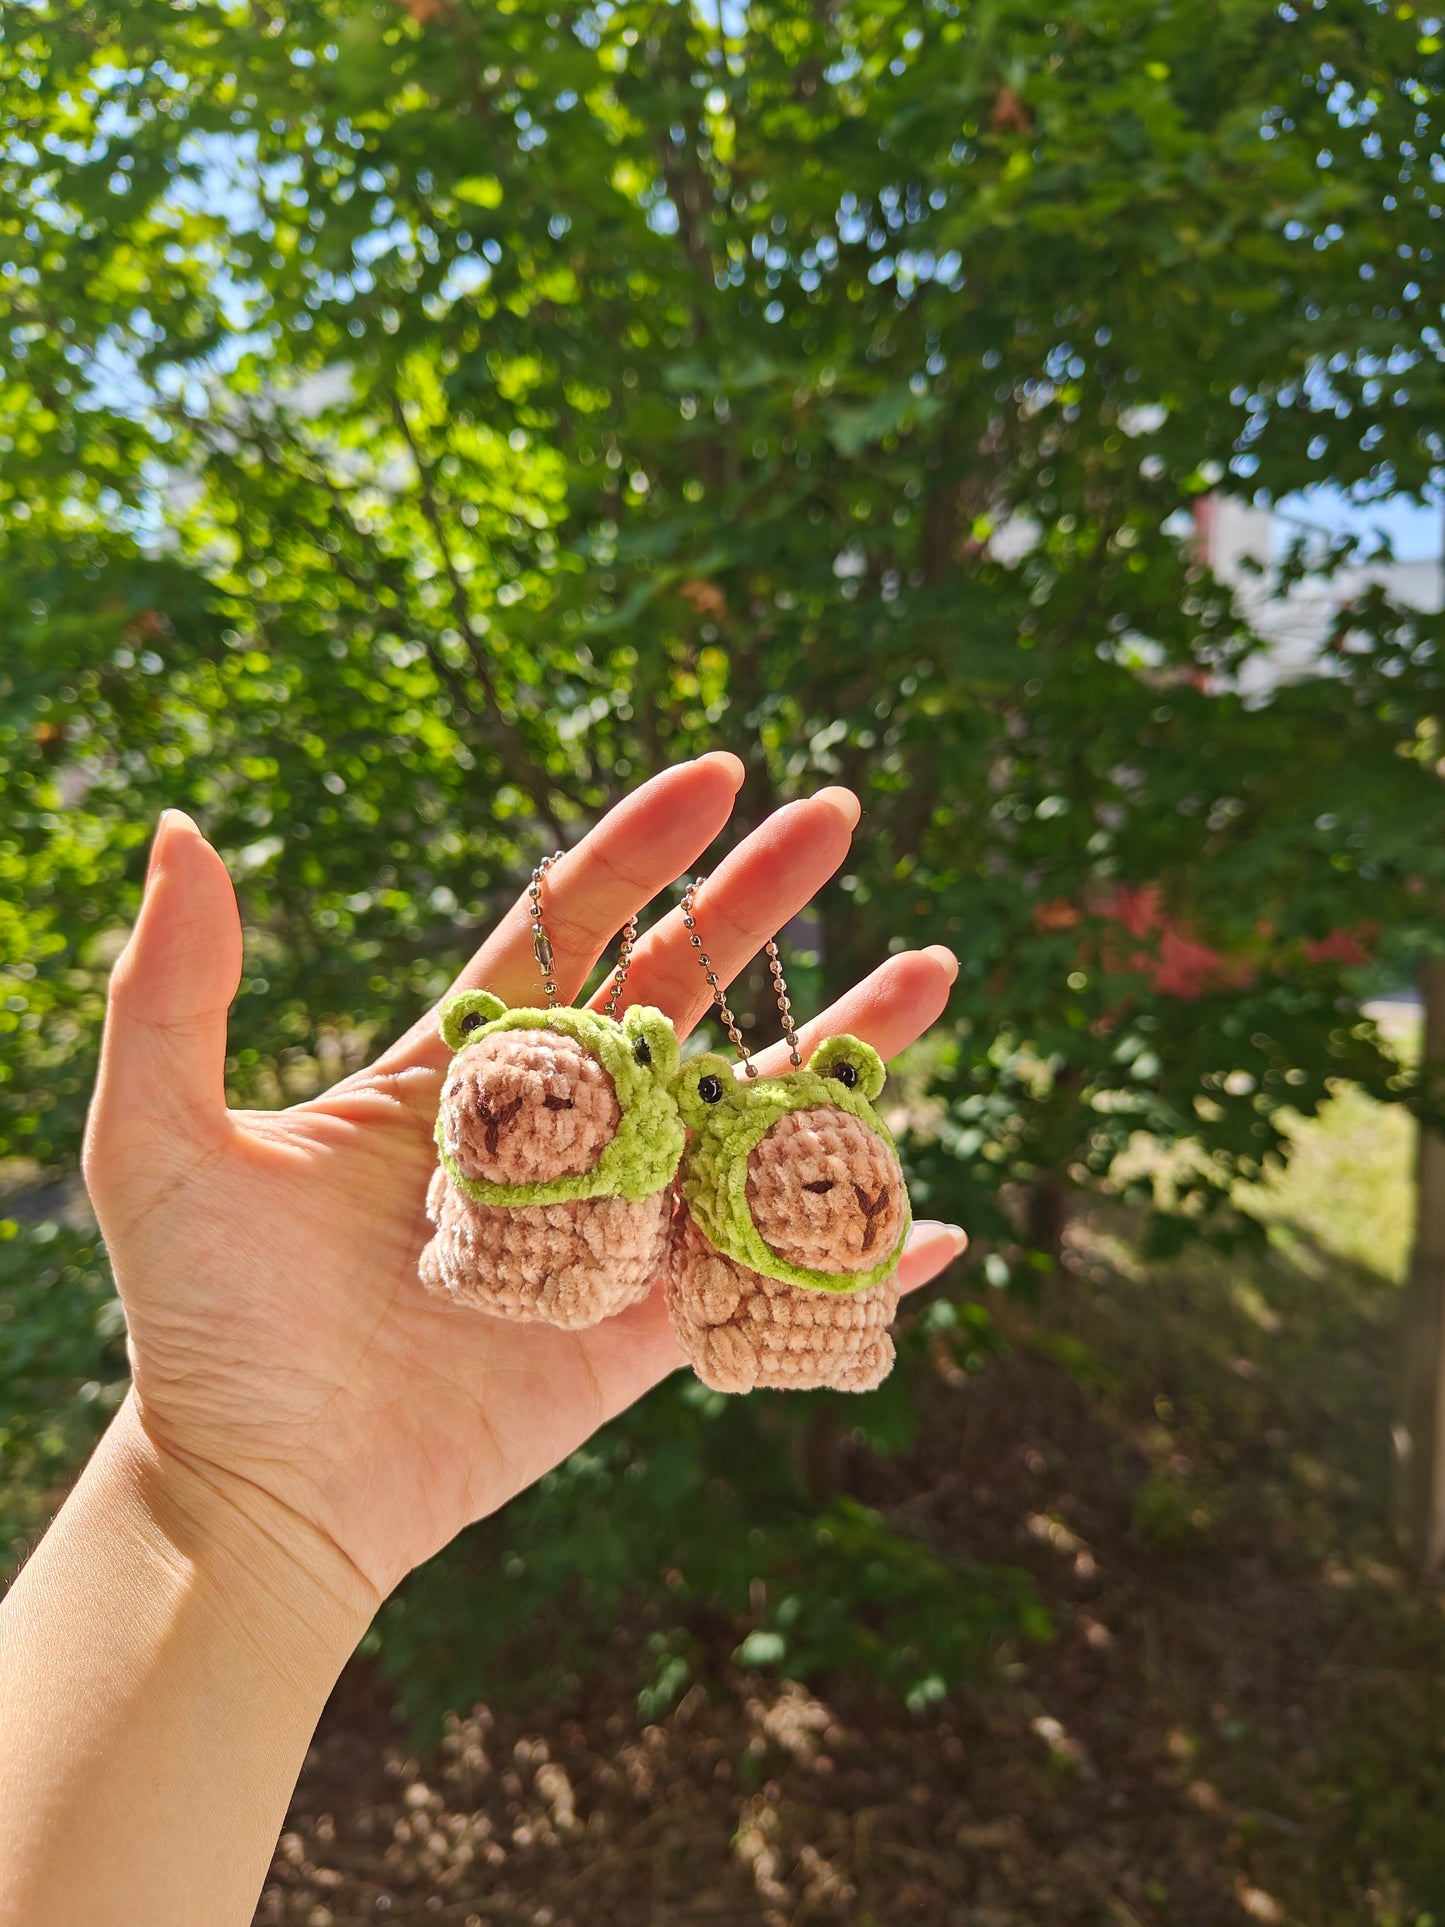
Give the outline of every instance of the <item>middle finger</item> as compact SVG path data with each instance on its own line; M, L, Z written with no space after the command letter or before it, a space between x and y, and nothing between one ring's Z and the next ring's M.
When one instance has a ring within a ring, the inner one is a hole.
M855 795L843 788L829 788L778 809L728 855L697 892L695 900L697 935L722 985L731 981L790 918L807 905L845 860L861 810ZM661 1009L684 1038L708 1011L714 997L678 907L641 938L629 968L625 1004L649 1004ZM606 985L593 998L594 1008L606 1000Z

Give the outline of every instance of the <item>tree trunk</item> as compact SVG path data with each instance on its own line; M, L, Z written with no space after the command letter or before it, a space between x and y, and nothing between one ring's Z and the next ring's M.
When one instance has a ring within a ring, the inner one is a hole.
M809 1500L815 1505L821 1505L840 1490L843 1484L843 1444L836 1409L821 1404L810 1414L800 1441L800 1474Z
M1069 1221L1070 1193L1065 1183L1055 1174L1047 1174L1037 1179L1029 1188L1026 1196L1024 1234L1031 1249L1045 1253L1058 1265L1063 1257L1066 1229Z
M1397 1466L1396 1525L1413 1562L1428 1577L1445 1578L1445 1138L1420 1126L1416 1162L1417 1223L1404 1308L1404 1351L1401 1405L1394 1433ZM1423 1074L1445 1072L1445 960L1424 965L1419 982L1424 1005Z

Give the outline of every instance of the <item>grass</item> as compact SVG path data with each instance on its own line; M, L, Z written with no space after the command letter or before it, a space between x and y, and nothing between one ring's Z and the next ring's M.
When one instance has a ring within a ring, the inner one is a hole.
M1139 1618L1151 1719L1169 1724L1173 1752L1188 1765L1198 1802L1228 1812L1241 1915L1309 1927L1402 1927L1445 1919L1445 1617L1439 1595L1411 1579L1391 1538L1389 1433L1396 1387L1399 1291L1410 1249L1413 1129L1408 1119L1344 1090L1318 1121L1300 1125L1290 1170L1258 1200L1269 1223L1269 1250L1241 1261L1198 1253L1164 1273L1143 1271L1131 1253L1128 1224L1097 1219L1081 1227L1076 1251L1089 1287L1043 1308L1100 1368L1087 1385L1099 1421L1117 1428L1137 1456L1125 1543L1143 1563L1150 1602Z

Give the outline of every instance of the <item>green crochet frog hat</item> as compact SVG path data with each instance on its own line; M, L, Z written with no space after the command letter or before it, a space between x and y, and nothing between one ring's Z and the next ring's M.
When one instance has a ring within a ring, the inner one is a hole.
M442 1007L439 1024L444 1041L457 1053L501 1032L546 1030L571 1037L599 1061L612 1080L621 1116L616 1130L589 1171L531 1183L505 1184L470 1178L462 1173L446 1142L444 1113L439 1112L435 1130L441 1161L458 1190L479 1202L507 1206L541 1205L612 1195L636 1202L654 1195L672 1181L686 1138L672 1086L679 1064L679 1044L672 1024L658 1008L633 1005L619 1021L589 1009L509 1007L487 990L468 990L454 994Z
M723 1254L765 1277L833 1293L852 1293L881 1282L896 1270L912 1222L906 1202L898 1240L880 1261L865 1271L816 1271L786 1261L765 1242L753 1221L747 1194L749 1157L776 1123L789 1112L827 1105L849 1113L896 1153L893 1137L873 1107L887 1080L882 1060L870 1046L844 1033L824 1041L803 1068L777 1076L738 1080L728 1059L717 1053L700 1054L684 1063L674 1085L682 1118L692 1132L679 1170L679 1188L700 1230Z

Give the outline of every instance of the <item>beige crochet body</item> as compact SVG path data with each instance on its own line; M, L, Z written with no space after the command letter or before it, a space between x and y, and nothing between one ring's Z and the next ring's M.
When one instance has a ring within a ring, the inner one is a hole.
M768 1277L718 1250L697 1226L684 1202L674 1223L666 1295L675 1333L696 1374L715 1390L736 1393L759 1388L871 1391L887 1376L895 1356L888 1330L900 1299L896 1274L858 1290L825 1290ZM826 1105L787 1112L755 1147L748 1160L746 1195L751 1221L769 1249L786 1262L840 1275L869 1270L899 1239L907 1206L901 1170L892 1148L857 1118Z
M740 1394L758 1388L867 1392L879 1385L891 1369L895 1351L888 1330L900 1296L895 1278L855 1293L829 1293L770 1279L721 1254L698 1230L684 1204L674 1228L667 1282L667 1302L677 1340L700 1380L717 1391Z
M666 1190L638 1203L610 1197L524 1207L494 1207L466 1197L437 1168L428 1193L427 1214L437 1231L421 1257L422 1283L470 1307L574 1329L591 1326L644 1298L661 1272L667 1251L672 1198Z

